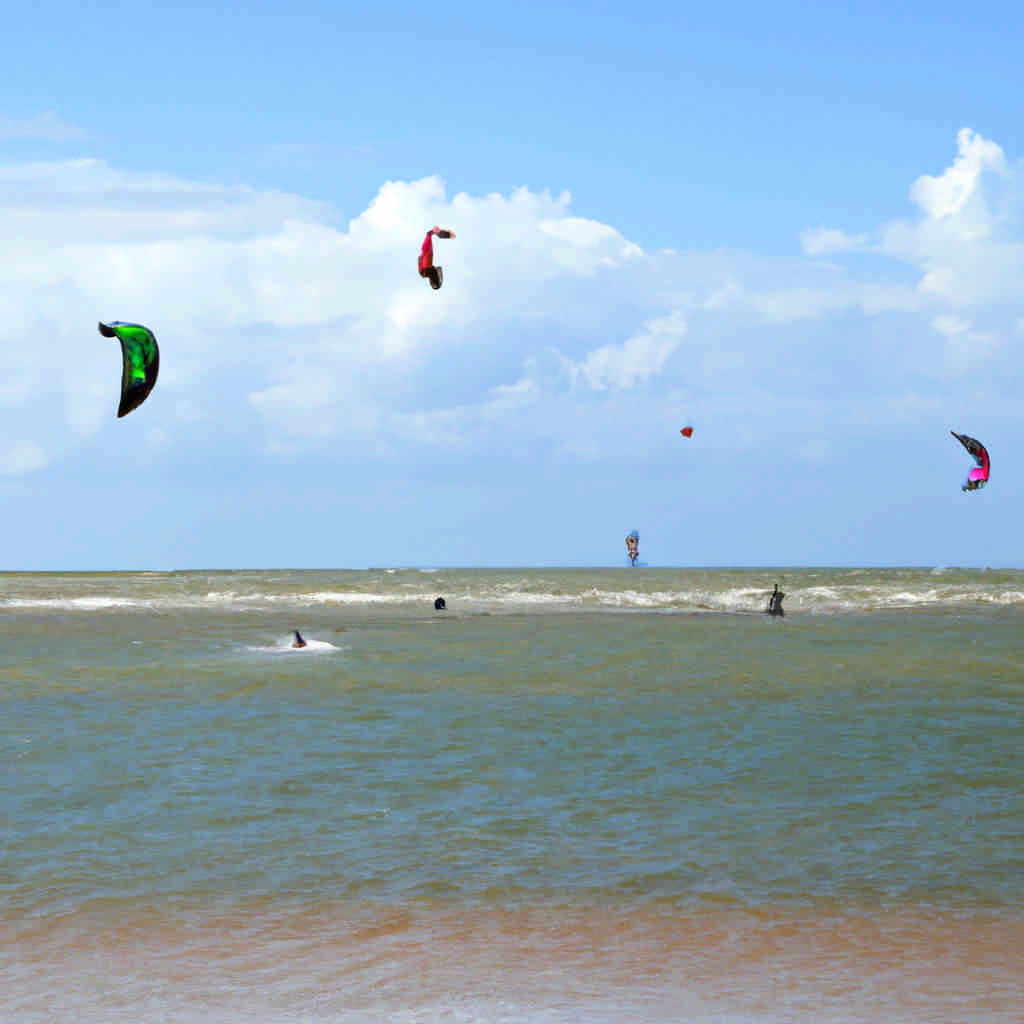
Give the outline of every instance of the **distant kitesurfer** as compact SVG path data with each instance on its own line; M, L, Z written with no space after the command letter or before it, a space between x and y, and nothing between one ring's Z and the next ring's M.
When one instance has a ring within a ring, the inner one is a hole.
M455 238L453 231L435 226L427 232L424 240L418 262L418 268L420 276L428 279L432 288L436 290L441 288L443 281L443 272L441 267L433 265L433 235L443 239Z
M777 583L775 583L773 590L769 597L768 607L764 610L770 615L775 616L784 616L784 611L782 607L782 602L785 596L784 592L780 590Z
M290 647L297 649L306 647L307 643L302 637L299 631L297 630L293 630L294 640Z
M435 599L434 604L434 610L446 610L446 603L445 598L440 596Z
M627 554L630 560L632 568L636 566L638 555L638 545L639 539L638 532L634 530L628 534L625 541L627 550Z

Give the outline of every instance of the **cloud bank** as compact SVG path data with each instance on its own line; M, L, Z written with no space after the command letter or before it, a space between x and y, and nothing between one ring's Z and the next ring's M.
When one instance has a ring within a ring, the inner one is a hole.
M1017 387L1021 373L1021 170L993 143L964 128L949 168L909 183L909 215L878 225L795 229L805 256L784 262L742 252L646 251L617 226L599 223L574 210L571 197L521 188L506 195L450 194L439 178L386 182L359 215L344 223L335 210L297 195L127 172L93 159L0 167L0 245L4 245L0 316L0 474L28 474L127 434L159 453L229 444L254 456L346 448L367 456L400 458L410 450L492 447L511 453L539 444L562 457L596 458L615 450L617 434L634 438L694 416L719 419L728 444L754 444L757 424L789 411L822 426L850 416L899 417L909 395L939 405L982 369L995 399ZM95 332L99 319L138 320L154 328L162 347L161 379L146 405L120 424L112 423L121 372L119 350ZM436 294L415 273L415 260L424 231L434 223L456 228L457 239L436 243L446 285ZM807 457L821 459L822 443L806 444Z

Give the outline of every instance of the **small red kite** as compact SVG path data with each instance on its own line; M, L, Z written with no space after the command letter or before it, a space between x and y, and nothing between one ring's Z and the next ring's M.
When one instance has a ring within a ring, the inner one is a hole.
M680 430L681 435L688 438L692 436L693 430L692 426L686 426Z

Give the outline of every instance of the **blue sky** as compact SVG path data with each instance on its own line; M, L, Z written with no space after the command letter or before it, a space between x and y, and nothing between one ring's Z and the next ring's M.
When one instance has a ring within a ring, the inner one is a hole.
M411 565L623 564L625 531L641 531L641 557L655 565L905 564L1022 566L1024 322L1024 151L1018 6L858 5L857 12L737 3L684 11L676 5L368 6L356 11L300 2L249 5L244 15L202 5L39 4L8 16L0 95L0 276L0 495L5 511L0 568L41 569ZM118 350L94 331L99 318L148 323L161 341L161 379L145 406L117 422ZM458 238L437 245L447 284L434 294L413 270L423 231L436 222L455 228ZM981 494L959 492L970 461L948 431L977 435L992 451L993 481Z

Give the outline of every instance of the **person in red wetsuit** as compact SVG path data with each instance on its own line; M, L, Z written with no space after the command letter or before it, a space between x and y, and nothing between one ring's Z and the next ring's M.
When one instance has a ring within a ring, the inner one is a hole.
M455 232L435 226L426 233L419 258L418 267L420 276L428 279L434 290L440 289L443 281L443 272L441 267L433 265L433 247L432 240L434 235L446 239L455 237Z

